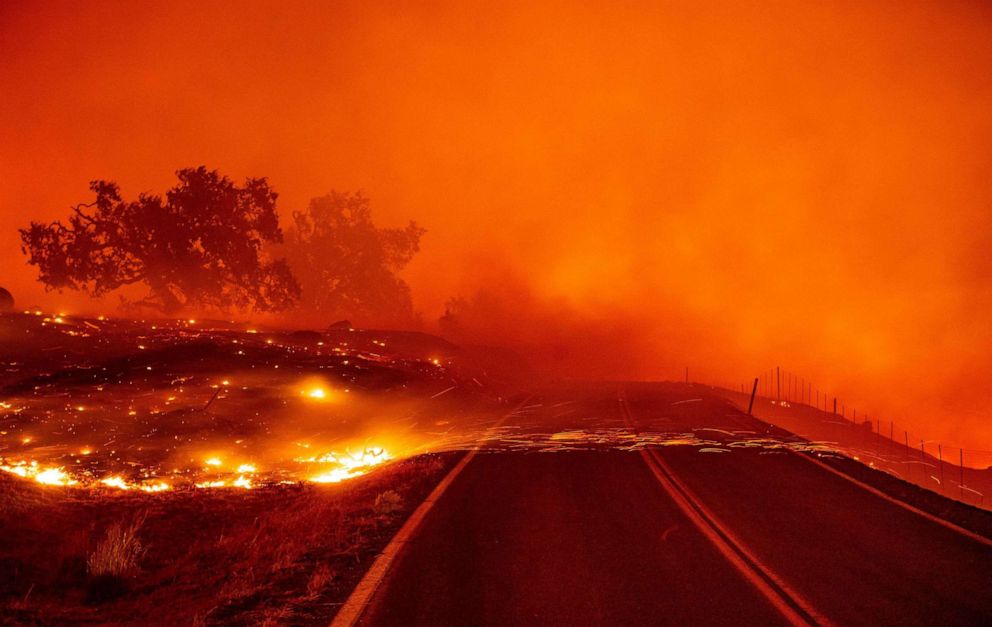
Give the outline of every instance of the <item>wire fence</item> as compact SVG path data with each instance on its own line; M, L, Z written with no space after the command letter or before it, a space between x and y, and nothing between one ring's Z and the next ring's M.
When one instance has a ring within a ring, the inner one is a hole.
M862 413L820 390L803 377L776 368L764 373L749 384L741 384L728 388L735 400L746 410L754 388L755 396L752 412L756 417L786 429L799 436L836 450L841 453L921 487L962 502L992 510L992 451L951 446L905 427L894 421Z

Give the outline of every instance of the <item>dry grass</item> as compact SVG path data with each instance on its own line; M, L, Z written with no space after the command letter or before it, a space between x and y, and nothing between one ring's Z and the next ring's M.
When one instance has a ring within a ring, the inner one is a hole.
M377 514L385 516L395 513L402 510L404 506L402 496L394 490L388 490L379 494L376 498L373 509Z
M307 587L307 592L309 597L314 598L320 595L335 576L334 570L325 562L320 562L311 574Z
M147 515L144 511L135 515L128 521L119 521L114 523L108 528L104 537L97 545L95 550L90 554L87 560L87 571L93 576L107 576L124 577L135 573L138 569L139 561L144 553L145 549L138 538L138 532L141 528Z
M0 476L0 536L11 540L0 544L0 623L60 624L90 621L97 610L103 624L196 624L201 625L328 624L336 608L401 523L409 509L424 498L456 456L429 456L392 463L364 478L338 486L279 486L246 492L182 493L151 495L128 494L67 500L61 495L40 499L32 492L21 498L22 508L15 512L4 509L3 482Z

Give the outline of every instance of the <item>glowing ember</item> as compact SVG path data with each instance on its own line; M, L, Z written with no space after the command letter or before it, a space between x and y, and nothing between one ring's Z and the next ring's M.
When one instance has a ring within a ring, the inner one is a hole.
M127 483L121 476L110 476L100 480L101 483L109 487L125 490L129 490L133 487Z
M43 325L42 317L47 316L52 347L61 350L59 336L102 334L93 351L105 343L138 354L141 349L163 349L154 362L136 361L125 375L112 377L93 365L104 356L80 352L81 372L96 376L93 384L65 390L47 387L23 398L5 398L0 401L0 414L5 421L0 432L0 449L18 457L0 457L0 470L38 484L108 491L120 490L136 493L199 488L252 489L302 481L336 483L368 473L371 468L393 458L380 448L334 451L306 438L340 436L339 432L327 432L327 417L314 410L342 401L363 371L391 359L380 352L369 357L344 343L323 342L306 346L280 342L281 335L245 332L234 338L228 330L213 331L203 322L192 328L193 320L180 320L167 324L63 317L64 324L56 328L55 313L30 319L30 326ZM173 348L192 340L237 345L232 352L259 358L250 352L264 348L273 373L232 371L226 361L223 369L182 371L170 362ZM286 444L294 453L273 446L255 435L282 436L279 421L292 418L293 426ZM325 360L326 373L298 376L298 361L310 367L314 351ZM317 433L297 432L296 404L314 405L298 422ZM59 350L43 356L54 372L64 365ZM351 408L344 407L331 418L348 428ZM22 370L22 363L10 361L7 366L10 372ZM384 349L388 343L377 338L371 344ZM357 411L367 399L357 398ZM342 361L351 366L343 374Z

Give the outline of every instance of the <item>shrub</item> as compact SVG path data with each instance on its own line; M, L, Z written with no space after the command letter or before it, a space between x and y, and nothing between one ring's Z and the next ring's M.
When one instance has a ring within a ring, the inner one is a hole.
M403 509L403 499L395 490L388 490L381 493L376 497L373 509L378 515L388 515Z
M109 576L121 578L131 574L137 570L138 562L146 550L137 537L137 533L143 524L146 517L146 513L141 513L134 516L129 522L119 521L111 525L107 530L105 536L97 545L95 550L89 556L87 560L87 570L91 576Z

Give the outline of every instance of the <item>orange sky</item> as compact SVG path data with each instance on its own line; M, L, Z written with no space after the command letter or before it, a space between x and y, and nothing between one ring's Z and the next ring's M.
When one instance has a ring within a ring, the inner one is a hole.
M49 3L8 1L0 4L0 277L21 303L84 308L81 299L42 293L22 258L15 229L31 219L54 219L85 198L89 179L117 179L126 195L166 189L178 167L205 164L235 177L265 175L279 192L283 216L330 189L365 189L382 224L398 225L413 217L429 229L420 255L405 273L426 321L436 320L447 297L485 287L501 297L492 332L509 341L563 345L580 372L675 379L687 362L699 378L736 382L780 362L845 397L853 405L951 443L992 450L992 331L987 318L992 302L992 167L992 11L981 3L684 3L518 4L424 3L250 3L250 8L191 2L149 8L140 3Z

